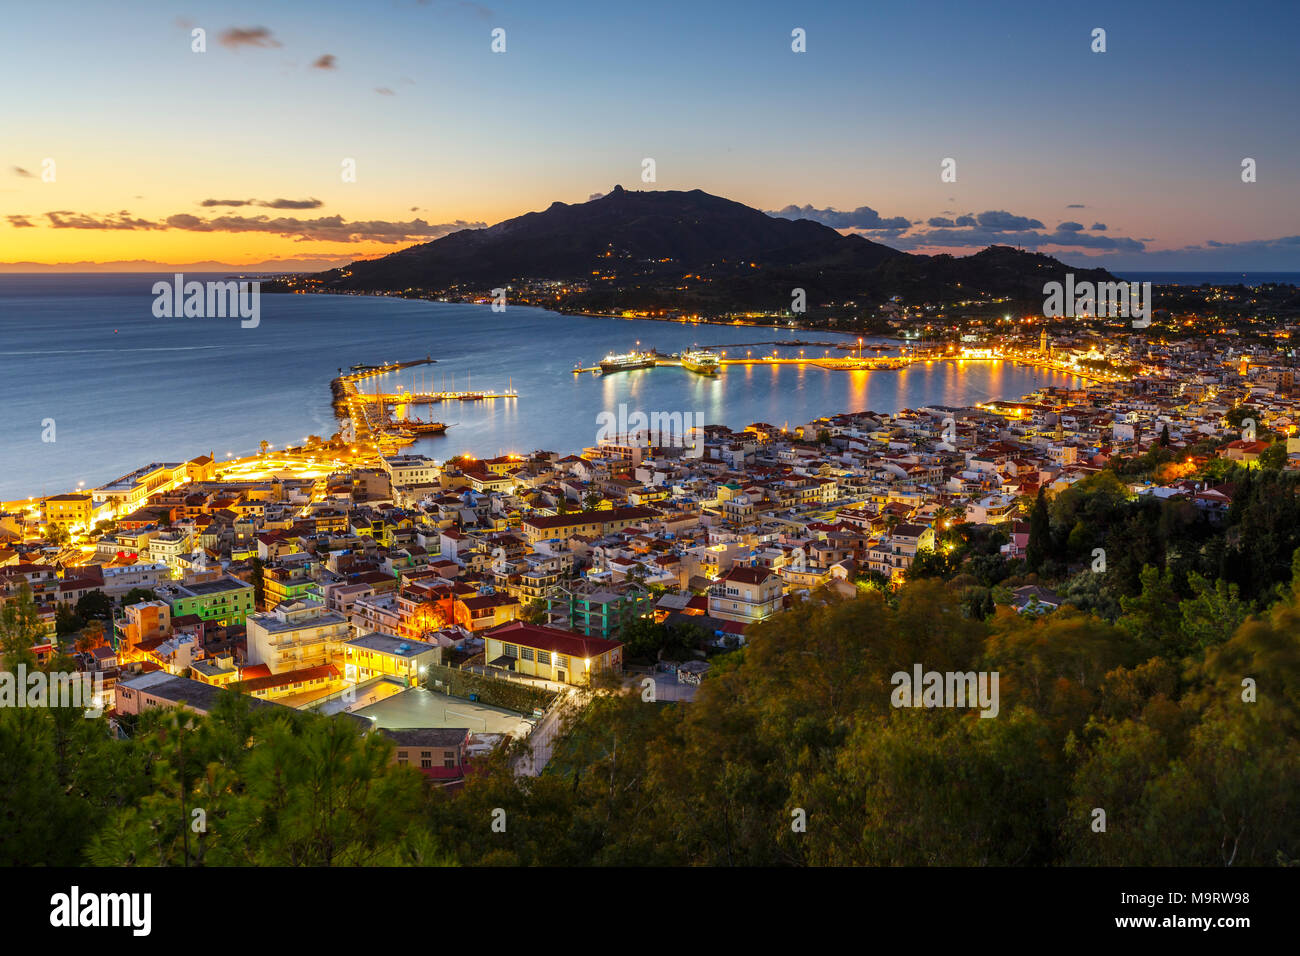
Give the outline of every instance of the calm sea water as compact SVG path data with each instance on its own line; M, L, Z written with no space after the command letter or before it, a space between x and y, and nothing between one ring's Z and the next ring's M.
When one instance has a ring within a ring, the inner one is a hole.
M495 314L488 307L371 297L263 295L259 328L241 329L238 319L154 318L151 289L158 276L134 275L0 275L0 501L100 485L151 461L181 460L213 452L219 457L255 452L263 439L278 448L337 431L328 384L342 366L409 360L431 353L438 363L368 380L366 387L396 392L398 385L500 391L513 384L518 400L421 406L416 412L451 424L446 435L422 440L408 449L442 459L465 451L482 457L545 448L569 454L595 442L600 411L703 413L705 421L739 428L759 420L793 427L823 415L856 410L890 411L930 403L961 405L1024 394L1045 383L1070 384L1070 376L999 363L937 364L898 371L848 372L792 367L733 367L711 380L671 367L598 376L571 374L574 364L594 365L606 353L640 346L671 353L694 344L727 348L734 357L750 343L797 340L849 340L833 333L576 317L517 306ZM55 442L42 442L43 421L55 420ZM754 353L771 352L772 346L752 345Z

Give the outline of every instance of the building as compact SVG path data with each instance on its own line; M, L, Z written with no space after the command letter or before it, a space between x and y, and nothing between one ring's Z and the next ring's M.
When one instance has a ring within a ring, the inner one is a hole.
M341 654L341 648L352 636L347 618L315 602L300 601L280 605L273 610L249 615L246 621L247 634L246 639L249 665L265 664L272 674L329 664Z
M345 642L343 648L344 679L358 683L377 677L391 676L405 681L408 687L416 685L429 666L441 664L441 649L439 645L380 633L370 633Z
M521 528L529 543L550 538L565 537L576 534L599 536L618 531L660 516L657 510L638 507L625 507L598 511L569 513L550 516L533 516L523 520Z
M201 715L209 714L215 707L223 688L188 678L175 676L162 671L154 671L144 675L118 680L115 691L115 708L118 713L137 715L146 710L158 707L182 706ZM266 706L266 702L254 699L249 702L251 707Z
M191 676L197 681L217 687L226 687L238 681L240 675L239 669L230 655L220 655L195 661L190 666Z
M130 514L151 495L172 489L187 476L183 463L165 463L153 462L94 490L93 496L96 501L107 503L115 514Z
M205 621L211 620L226 624L242 624L250 613L254 612L254 589L251 585L228 574L215 580L196 582L186 585L175 584L157 589L159 596L170 602L173 618L192 614Z
M743 566L735 566L715 581L709 589L708 604L708 615L721 620L748 624L762 620L777 612L782 607L783 585L780 576L767 568Z
M75 527L86 529L91 527L94 508L93 497L89 494L61 494L42 499L42 523L49 526L67 529Z
M434 460L422 455L400 455L383 458L382 468L388 475L393 488L398 488L419 485L432 485L438 483L440 471Z
M125 608L125 620L119 624L120 642L123 646L123 650L135 648L144 642L169 636L172 630L171 619L171 606L164 600L152 600L130 605Z
M301 569L293 568L271 567L263 571L263 597L264 609L273 609L281 603L297 601L316 597L316 583Z
M645 589L633 586L610 587L582 582L571 587L559 586L552 589L546 596L547 620L550 626L573 630L588 636L614 639L624 624L650 612L654 600Z
M484 659L490 666L499 667L521 674L573 685L588 685L593 674L604 672L622 674L623 644L556 628L514 621L484 634Z
M930 526L899 523L867 550L867 565L870 570L894 578L902 578L911 567L919 550L934 550L936 540L934 530Z
M522 609L517 599L505 593L476 593L468 595L457 595L453 601L453 623L476 633L490 629L518 618Z
M381 728L379 732L394 742L394 763L418 768L426 777L437 780L459 780L463 777L470 730L463 728L431 728L391 729Z

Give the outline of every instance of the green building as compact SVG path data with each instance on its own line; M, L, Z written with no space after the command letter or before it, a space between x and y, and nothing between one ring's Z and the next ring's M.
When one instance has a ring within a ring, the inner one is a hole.
M255 611L253 585L226 574L220 579L183 585L176 585L163 589L170 605L173 619L187 615L195 615L206 621L211 620L227 625L244 624L247 616Z
M653 598L645 589L632 585L596 585L580 583L571 588L560 586L553 588L546 597L548 626L569 629L588 636L611 640L616 639L623 624L649 613L653 606Z

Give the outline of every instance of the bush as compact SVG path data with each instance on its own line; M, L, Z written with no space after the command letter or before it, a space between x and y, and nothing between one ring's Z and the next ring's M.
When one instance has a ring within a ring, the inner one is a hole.
M467 698L475 694L479 702L527 714L536 709L544 709L557 697L556 693L525 684L482 675L472 672L440 665L429 665L427 685L431 690L437 689L456 697Z

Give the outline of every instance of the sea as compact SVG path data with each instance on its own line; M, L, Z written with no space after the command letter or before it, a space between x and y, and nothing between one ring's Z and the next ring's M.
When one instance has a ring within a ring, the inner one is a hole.
M1045 384L1072 385L1076 377L1007 363L937 363L890 371L848 372L805 366L731 366L712 379L670 366L609 374L573 373L574 365L593 366L606 354L640 348L670 353L694 346L717 348L733 358L745 354L848 354L818 343L857 343L854 337L798 329L571 316L518 305L494 313L489 306L362 296L263 294L257 328L243 328L239 318L160 318L153 315L154 283L173 279L150 274L38 275L0 274L0 502L97 487L151 462L180 461L208 453L220 459L255 453L263 440L278 449L337 431L329 382L354 364L379 365L431 356L436 362L365 380L365 390L517 391L518 398L417 406L413 413L448 423L446 435L427 437L403 449L442 460L464 452L484 457L546 449L569 455L595 443L603 413L682 413L685 420L741 428L756 421L793 427L833 413L869 410L888 412L930 404L961 406L999 398L1017 398ZM189 273L187 280L225 279Z

